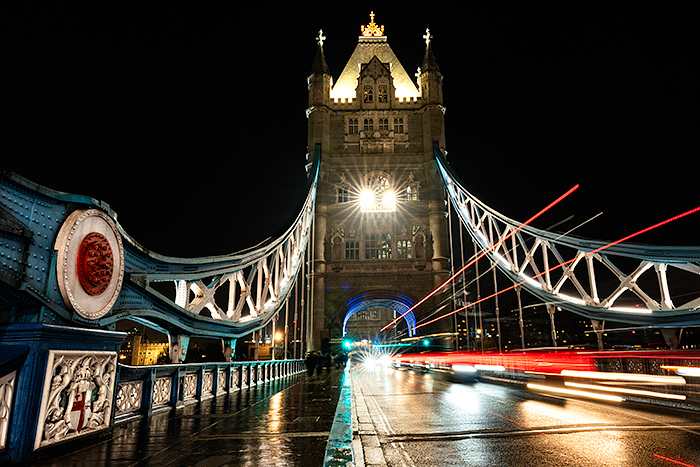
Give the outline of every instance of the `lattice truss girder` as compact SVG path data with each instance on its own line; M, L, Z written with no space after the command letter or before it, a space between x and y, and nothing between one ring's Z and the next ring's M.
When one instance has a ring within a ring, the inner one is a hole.
M232 322L242 322L263 316L276 306L289 290L292 280L298 269L307 240L305 230L311 219L307 219L288 239L266 256L242 269L202 279L181 279L175 280L176 293L175 304L191 313L200 315L206 308L213 319ZM217 303L216 298L217 292L220 292L227 288L227 310L222 309Z
M109 324L119 319L131 319L166 333L233 338L240 337L267 325L283 307L294 285L304 259L310 239L318 177L319 151L310 167L307 198L293 225L281 236L252 249L232 255L198 258L172 258L145 251L133 243L127 235L127 240L134 248L127 248L126 270L130 277L128 288L136 292L127 294L116 303L114 315L102 319L101 324ZM172 298L158 283L174 282L175 292Z
M440 154L436 155L449 197L463 225L482 251L490 251L486 256L514 282L546 302L590 318L631 323L662 324L679 324L700 323L700 247L665 247L619 244L595 253L589 254L607 243L581 239L571 236L561 236L527 226L512 234L522 225L506 217L482 203L460 185ZM675 294L679 300L674 301L671 290L682 291Z

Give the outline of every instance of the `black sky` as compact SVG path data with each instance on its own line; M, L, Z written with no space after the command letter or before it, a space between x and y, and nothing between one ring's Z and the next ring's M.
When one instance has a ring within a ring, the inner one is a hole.
M699 205L698 110L698 13L693 3L572 4L568 2L453 7L430 11L372 5L306 11L299 6L215 7L194 3L140 4L129 6L38 4L5 11L4 113L7 121L3 133L2 165L31 180L59 190L92 196L110 203L125 230L146 247L163 254L181 256L225 254L249 247L287 226L304 195L306 140L306 80L316 49L314 38L321 27L327 39L323 48L336 80L358 41L359 29L373 9L395 53L411 76L422 61L425 27L434 35L433 48L444 77L448 159L471 191L498 211L523 221L577 182L582 188L538 226L545 227L573 214L573 220L557 228L566 231L602 210L604 214L577 232L584 236L612 240ZM637 240L642 243L697 244L700 219L697 214Z

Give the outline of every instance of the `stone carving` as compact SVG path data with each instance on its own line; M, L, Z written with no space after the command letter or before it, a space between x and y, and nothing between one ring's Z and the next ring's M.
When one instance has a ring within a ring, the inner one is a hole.
M113 396L117 354L113 352L53 351L49 352L38 429L35 444L35 448L61 441L65 439L108 428L109 426Z
M184 379L183 394L183 399L193 398L196 396L197 380L197 374L193 373L186 374Z
M0 451L4 449L7 445L7 440L9 429L9 423L12 410L12 404L14 391L14 387L16 379L16 371L15 371L0 378Z
M226 371L220 368L217 374L217 393L225 392L226 388Z
M172 382L171 378L167 377L162 377L155 380L153 392L153 405L155 406L169 403L171 394Z
M213 375L214 377L213 371L207 371L203 373L202 389L202 393L205 394L211 394L213 391Z
M141 408L142 392L142 388L143 386L142 381L129 381L118 385L116 400L116 414L119 415L121 414L139 410Z

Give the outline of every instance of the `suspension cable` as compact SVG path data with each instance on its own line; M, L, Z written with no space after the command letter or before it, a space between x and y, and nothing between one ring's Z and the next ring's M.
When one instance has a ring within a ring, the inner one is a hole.
M454 274L438 287L408 310L388 324L381 328L379 332L382 332L401 319L407 314L420 305L435 294L441 290L475 262L482 258L488 253L498 248L502 243L539 217L579 188L579 183L574 186L558 198L518 227L494 245L482 253L474 260L461 268L458 272Z
M471 304L470 306L494 297L502 293L513 289L524 284L533 279L536 279L555 270L563 267L575 261L597 253L618 244L640 235L654 229L694 213L700 211L700 206L665 220L617 240L585 253L581 258L575 257L565 262L548 269L534 276L491 295L483 298L476 302ZM456 310L435 319L416 326L416 330L420 327L425 326L462 310L467 307Z

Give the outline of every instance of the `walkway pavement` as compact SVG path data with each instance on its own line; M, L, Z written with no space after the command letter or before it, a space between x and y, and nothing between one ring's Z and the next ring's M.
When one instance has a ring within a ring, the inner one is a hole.
M325 465L346 465L350 452L347 441L352 439L349 430L349 379L344 378L344 371L339 368L309 377L303 373L187 406L182 409L157 414L148 419L135 420L116 426L110 435L90 440L46 454L30 464L43 467L72 466L185 466L208 467L231 466L322 466L327 456Z

